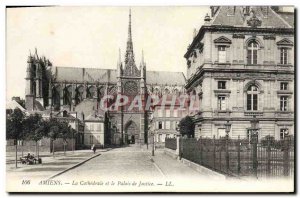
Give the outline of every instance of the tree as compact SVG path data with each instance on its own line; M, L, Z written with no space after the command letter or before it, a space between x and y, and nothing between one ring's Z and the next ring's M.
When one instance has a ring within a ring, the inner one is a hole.
M47 123L47 133L49 138L50 136L52 143L52 148L53 158L55 154L55 146L54 142L59 136L59 131L60 127L59 129L60 122L56 119L51 118Z
M24 128L23 123L24 125L25 114L19 109L17 108L13 110L13 112L9 115L7 116L6 125L6 140L13 139L15 143L15 166L17 169L17 152L18 140L22 139L24 136Z
M38 141L39 141L44 137L46 136L46 124L41 115L36 113L33 115L31 115L25 119L24 126L26 134L26 139L32 140L35 141L36 147L36 155L39 159L39 148Z
M182 136L193 137L194 137L195 130L195 126L193 121L191 117L189 116L185 116L187 117L182 118L179 123L178 128L179 126L180 133Z
M67 139L71 139L73 135L73 133L72 135L73 131L71 127L69 126L68 122L64 121L62 121L59 126L60 130L60 136L63 140L64 142L64 154L66 154L66 149Z

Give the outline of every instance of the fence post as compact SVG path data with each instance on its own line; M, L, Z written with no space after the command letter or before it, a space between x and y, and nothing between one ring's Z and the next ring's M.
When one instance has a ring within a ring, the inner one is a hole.
M283 172L284 176L289 176L289 136L285 136L284 138L283 151Z
M216 169L215 165L216 153L215 140L215 134L213 137L213 168Z
M237 152L238 167L237 166L238 170L238 175L239 177L241 168L240 159L240 147L241 145L240 136L238 136L238 143L237 141L238 145L238 152L237 150L238 154Z
M267 141L267 176L269 177L271 173L271 138L268 138Z
M179 156L180 154L180 137L178 134L176 137L176 155Z
M202 164L202 137L201 135L199 141L200 139L200 164Z
M252 156L253 172L253 176L257 178L257 168L258 164L257 157L257 146L258 136L256 132L254 132L251 137L252 137Z
M225 147L226 145L226 172L229 173L229 147L228 149L229 145L229 137L227 133L226 138L226 140L225 145L226 143Z

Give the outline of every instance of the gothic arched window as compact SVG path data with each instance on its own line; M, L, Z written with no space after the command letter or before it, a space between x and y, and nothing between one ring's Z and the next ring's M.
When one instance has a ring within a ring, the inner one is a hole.
M71 96L72 91L72 87L70 85L69 87L65 87L63 91L63 104L66 105L71 105L72 101L72 94Z
M60 88L58 85L57 87L53 87L52 90L52 105L54 108L54 110L59 110L60 108Z
M253 85L251 86L247 89L247 110L251 111L255 111L258 110L258 94L259 92L257 86Z
M254 40L250 42L249 41L247 48L247 64L257 64L258 50L259 46L257 42Z
M84 90L83 86L79 86L75 91L75 103L76 105L80 103L83 99L83 94Z
M93 86L87 88L87 93L86 97L90 99L92 99L94 97L95 87Z

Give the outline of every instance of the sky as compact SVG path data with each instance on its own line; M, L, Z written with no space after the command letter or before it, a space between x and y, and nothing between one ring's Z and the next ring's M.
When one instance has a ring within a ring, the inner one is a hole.
M6 35L6 101L10 101L13 96L25 97L25 80L27 64L26 62L30 51L34 53L36 47L39 55L43 55L51 61L54 66L97 68L107 68L116 69L120 47L122 61L124 61L128 31L128 23L129 7L85 7L52 7L30 8L7 8ZM198 30L204 22L204 16L211 11L208 6L190 7L177 7L131 7L132 19L132 31L134 52L137 66L139 66L141 58L142 50L144 51L144 58L147 65L147 70L168 71L180 71L186 73L186 61L183 57L187 49L187 47L192 41L193 37L194 27Z

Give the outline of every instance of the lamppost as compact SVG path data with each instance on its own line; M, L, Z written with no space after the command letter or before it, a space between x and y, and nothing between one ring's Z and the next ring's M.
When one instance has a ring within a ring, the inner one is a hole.
M227 122L225 124L226 140L226 169L228 174L229 170L229 151L228 147L229 143L229 133L231 129L231 122L230 124L228 119Z
M152 156L154 156L154 152L155 146L154 139L155 141L154 136L155 134L153 130L152 135Z
M231 129L231 122L230 124L228 119L227 122L226 121L225 125L226 139L229 139L229 133Z
M177 123L176 130L177 131L176 136L176 142L177 146L176 149L176 153L179 157L180 160L182 158L182 154L183 154L181 151L182 145L180 143L180 135L181 137L180 131L180 127L179 123Z

